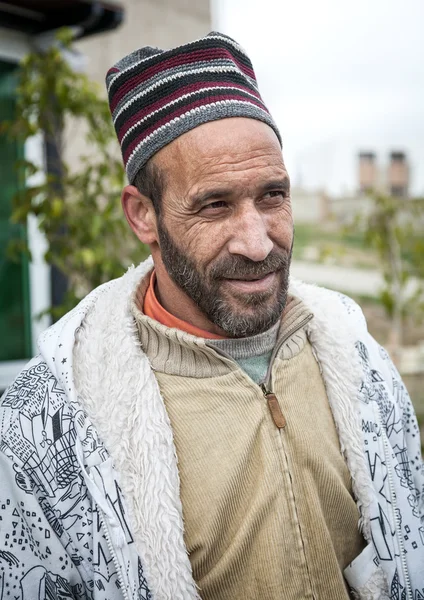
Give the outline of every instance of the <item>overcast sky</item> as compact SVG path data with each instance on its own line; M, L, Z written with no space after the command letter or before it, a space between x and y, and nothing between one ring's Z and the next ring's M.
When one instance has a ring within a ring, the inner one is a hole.
M213 0L213 26L232 36L246 49L254 65L261 92L283 135L284 155L293 181L308 187L324 186L332 192L354 189L356 182L356 154L358 150L376 150L381 167L387 163L389 150L405 150L410 157L412 192L424 195L424 0L274 0Z

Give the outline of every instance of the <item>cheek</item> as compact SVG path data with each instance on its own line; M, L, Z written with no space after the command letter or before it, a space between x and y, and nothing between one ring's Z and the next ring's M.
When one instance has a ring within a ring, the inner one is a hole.
M272 240L280 246L290 250L294 235L293 219L292 216L291 209L286 209L269 218L267 227L269 236Z
M187 250L204 272L210 264L214 262L222 253L228 241L231 237L231 228L229 222L216 222L210 221L195 224L191 227L187 229L185 237L185 243Z
M227 237L227 229L224 224L215 222L200 222L189 217L183 220L175 221L167 220L166 227L179 247L186 255L191 257L196 264L204 266L218 255L222 247L225 245Z

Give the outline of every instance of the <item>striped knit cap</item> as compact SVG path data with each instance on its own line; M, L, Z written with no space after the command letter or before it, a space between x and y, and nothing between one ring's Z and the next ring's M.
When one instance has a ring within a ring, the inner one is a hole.
M247 117L261 120L273 128L281 144L280 134L259 93L255 76L251 62L241 47L229 37L217 32L212 32L205 37L174 49L164 51L158 48L146 47L129 54L108 71L106 81L113 121L121 148L128 179L132 184L138 171L156 152L184 133L206 122L229 117Z

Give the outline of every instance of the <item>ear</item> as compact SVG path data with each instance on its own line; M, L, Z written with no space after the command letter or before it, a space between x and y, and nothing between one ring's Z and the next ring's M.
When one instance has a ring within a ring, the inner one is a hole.
M149 245L158 241L156 221L156 214L152 203L150 199L140 193L134 185L128 185L123 190L121 198L122 207L128 222L131 228L140 241Z

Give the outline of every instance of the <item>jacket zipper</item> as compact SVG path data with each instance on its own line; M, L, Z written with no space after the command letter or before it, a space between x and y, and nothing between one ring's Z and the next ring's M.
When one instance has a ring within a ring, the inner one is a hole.
M277 397L272 390L271 378L272 376L272 369L275 358L283 344L295 333L305 325L314 317L311 313L299 323L285 334L274 348L273 350L265 377L263 381L260 385L260 387L265 398L274 423L279 429L283 429L287 423L281 408Z
M259 385L259 386L265 398L273 420L276 426L280 429L284 428L286 425L286 420L281 410L277 397L271 388L271 379L272 369L275 358L283 344L295 333L305 325L313 318L313 314L310 314L294 327L287 332L285 334L274 348L270 360L264 380ZM231 355L222 350L211 346L207 346L219 354L230 360L234 363L235 362Z
M406 562L405 554L405 550L401 534L401 526L399 512L397 509L396 497L396 493L394 488L393 477L390 464L390 453L389 442L382 426L382 432L383 444L386 466L387 464L388 481L392 506L392 510L396 525L396 530L400 553L400 557L408 600L413 600L410 579Z
M121 590L123 594L124 600L130 600L127 587L124 583L122 575L122 570L110 537L110 533L108 528L106 524L106 520L105 515L101 508L98 505L98 509L102 517L102 526L105 536L108 548L113 560L113 563L117 572L117 579L121 586Z
M278 343L273 350L267 372L263 381L260 385L263 394L267 401L268 407L275 425L279 429L284 429L287 423L278 401L278 398L272 390L272 383L271 385L273 363L279 351L284 343L297 331L303 327L313 318L313 314L310 314L298 324L287 332ZM312 590L312 584L308 567L306 567L311 588L310 592L312 600L316 600L316 597ZM284 448L284 452L287 461L287 458L286 450ZM301 533L300 533L302 541L303 545L303 538Z
M271 389L271 379L272 369L275 358L283 344L297 331L305 325L312 319L313 315L311 313L299 323L285 334L274 348L271 356L269 365L263 382L259 385L265 398L273 420L276 426L280 429L286 427L286 420L281 410L277 397ZM106 522L104 513L99 507L102 517L102 524L110 554L112 555L113 562L118 574L118 579L122 586L122 590L125 600L130 600L126 586L123 585L121 568L110 538L110 534ZM213 348L213 350L228 358L234 362L234 359L226 352Z

